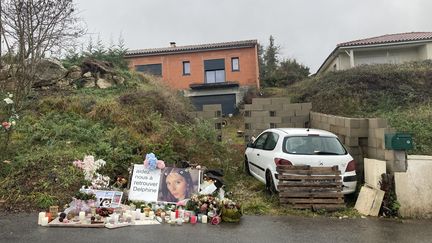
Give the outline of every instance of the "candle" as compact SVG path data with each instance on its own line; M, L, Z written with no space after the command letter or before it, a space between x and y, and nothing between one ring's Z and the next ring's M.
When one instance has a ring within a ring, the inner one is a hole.
M175 211L175 218L179 218L179 211L177 208Z
M41 221L41 226L48 226L48 217L43 217Z
M96 207L91 207L91 215L94 216L96 215Z
M82 211L80 212L79 213L79 219L80 221L84 221L85 219L86 214L84 213L86 212Z
M164 220L166 220L164 221L168 223L170 220L170 216L165 216Z
M198 214L198 222L202 222L202 218L203 214Z
M150 209L151 208L144 208L145 217L149 217Z
M183 220L180 218L179 217L176 221L177 225L181 226L183 224Z
M202 218L202 223L206 224L207 223L207 219L208 219L207 215L203 215Z
M152 220L153 219L155 215L156 214L152 211L149 212L149 216Z
M141 209L136 209L135 214L135 218L136 220L140 220L141 216Z
M162 211L160 214L160 216L163 220L165 218L166 214L166 213Z
M171 220L175 220L176 218L176 212L171 212L170 214L170 218Z
M41 225L42 224L42 220L45 216L46 218L46 213L44 212L40 212L38 216L38 225Z
M191 224L196 224L197 222L197 216L193 215L192 215L190 219Z

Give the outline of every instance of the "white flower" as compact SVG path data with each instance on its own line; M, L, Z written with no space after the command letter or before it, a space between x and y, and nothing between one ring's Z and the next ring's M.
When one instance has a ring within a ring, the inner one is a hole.
M9 93L8 92L8 97L11 98L13 98L13 94Z
M4 101L8 104L13 104L14 103L12 99L8 98L5 98Z

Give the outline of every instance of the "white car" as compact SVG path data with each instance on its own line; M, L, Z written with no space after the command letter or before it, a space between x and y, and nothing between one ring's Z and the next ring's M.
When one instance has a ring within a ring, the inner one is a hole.
M252 175L262 182L266 184L266 188L271 192L276 192L278 183L276 168L277 165L307 165L319 167L329 167L337 165L341 173L343 184L343 194L347 194L355 192L357 183L356 168L356 164L352 157L341 143L336 135L330 132L316 129L300 128L275 128L265 130L252 142L248 144L245 153L245 167L246 173Z

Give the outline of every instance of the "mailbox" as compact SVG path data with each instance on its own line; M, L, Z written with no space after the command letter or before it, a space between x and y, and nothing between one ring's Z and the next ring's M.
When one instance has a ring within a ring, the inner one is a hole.
M404 133L392 133L388 134L385 134L385 148L391 150L408 150L413 148L413 142L412 137L410 134Z

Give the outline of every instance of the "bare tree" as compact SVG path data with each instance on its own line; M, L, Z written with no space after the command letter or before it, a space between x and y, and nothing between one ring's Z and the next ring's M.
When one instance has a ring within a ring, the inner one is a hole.
M34 78L35 70L39 61L45 57L57 54L62 50L71 45L71 43L84 34L84 30L80 25L80 21L76 14L75 6L72 0L1 0L1 14L0 27L3 43L5 47L11 63L15 67L10 69L13 73L9 74L13 77L15 98L17 102L21 101L29 94Z

